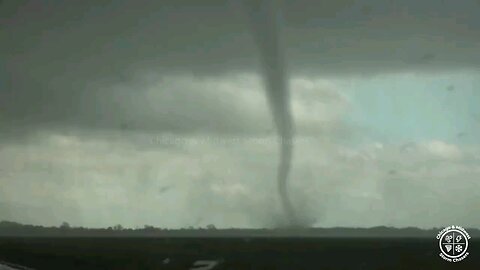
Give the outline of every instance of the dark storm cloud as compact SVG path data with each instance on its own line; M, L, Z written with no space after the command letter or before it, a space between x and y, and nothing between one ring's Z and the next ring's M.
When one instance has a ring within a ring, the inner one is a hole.
M152 85L141 78L144 73L157 74L159 78L172 75L217 76L239 72L257 72L259 61L253 40L233 1L215 0L113 1L101 3L96 1L17 1L1 1L0 15L2 31L0 38L0 55L2 62L0 73L0 130L19 130L24 134L29 128L51 126L73 126L85 128L113 128L133 126L138 129L172 130L186 132L198 129L237 132L250 127L236 123L239 115L221 114L221 107L213 114L221 117L207 120L219 123L214 127L204 127L206 114L196 120L196 116L176 118L141 105L145 100L142 90ZM368 74L418 69L424 71L440 69L477 68L479 63L480 21L476 16L480 8L478 1L382 1L378 0L366 1L339 0L325 1L303 0L299 1L284 1L286 49L290 68L294 73L342 76L350 74ZM202 104L200 109L220 104L212 100ZM121 106L123 99L133 107ZM177 105L187 108L194 103ZM123 90L111 89L119 84Z

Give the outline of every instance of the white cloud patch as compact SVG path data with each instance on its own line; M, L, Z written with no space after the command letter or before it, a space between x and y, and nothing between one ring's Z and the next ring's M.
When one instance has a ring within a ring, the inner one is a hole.
M333 84L327 80L318 79L314 80L303 78L296 78L291 81L292 99L292 109L296 123L297 128L301 134L306 132L310 133L327 132L333 132L337 130L341 127L343 118L348 111L350 103L347 97Z
M462 153L460 149L457 146L445 143L446 142L438 141L432 141L425 145L428 150L432 154L442 158L449 159L456 159L461 158Z

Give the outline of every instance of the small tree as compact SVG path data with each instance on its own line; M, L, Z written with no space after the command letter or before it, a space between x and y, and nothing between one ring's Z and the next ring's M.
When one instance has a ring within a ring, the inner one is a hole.
M61 229L70 229L70 224L67 222L63 222L60 226Z
M210 230L215 230L216 228L213 224L209 224L209 226L208 224L206 228Z
M123 230L123 229L122 225L118 224L114 226L113 229L114 230L119 231Z
M154 231L155 227L154 229L154 226L148 225L144 225L144 230L147 231Z

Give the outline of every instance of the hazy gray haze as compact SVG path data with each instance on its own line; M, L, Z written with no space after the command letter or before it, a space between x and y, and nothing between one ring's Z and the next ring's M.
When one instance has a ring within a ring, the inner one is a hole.
M87 1L3 0L0 6L0 220L56 226L66 220L73 226L111 226L119 223L127 227L150 225L173 228L214 224L218 227L272 227L281 223L282 211L277 197L276 174L280 156L275 125L260 77L262 58L243 14L234 0ZM472 0L444 1L385 0L285 1L280 5L284 15L284 46L290 74L290 99L296 134L290 180L292 202L302 216L318 226L400 226L439 227L453 224L465 227L480 227L478 208L480 204L480 53L480 2Z

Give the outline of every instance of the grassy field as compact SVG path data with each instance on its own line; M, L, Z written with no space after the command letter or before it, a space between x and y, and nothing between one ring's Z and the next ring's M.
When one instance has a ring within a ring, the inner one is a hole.
M437 239L419 238L412 239L390 238L241 238L69 238L31 238L5 237L0 239L0 260L18 264L37 269L202 269L247 269L288 269L292 270L311 269L470 269L480 269L480 241L472 239L469 249L470 254L463 262L450 263L440 259ZM197 260L213 260L219 263L213 268L194 266Z

